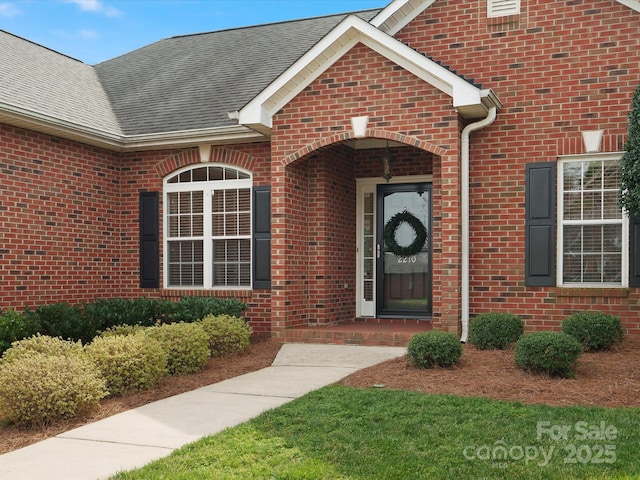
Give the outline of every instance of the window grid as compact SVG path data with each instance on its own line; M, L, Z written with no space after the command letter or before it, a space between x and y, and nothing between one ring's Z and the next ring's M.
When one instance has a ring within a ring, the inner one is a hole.
M626 245L624 216L618 201L620 193L620 169L618 160L591 160L563 161L561 171L561 213L561 282L565 285L582 285L586 284L623 286L625 277L624 272Z
M251 284L251 236L252 232L251 177L249 173L231 167L216 165L190 167L165 179L165 193L166 209L165 218L166 286L173 288L249 288Z

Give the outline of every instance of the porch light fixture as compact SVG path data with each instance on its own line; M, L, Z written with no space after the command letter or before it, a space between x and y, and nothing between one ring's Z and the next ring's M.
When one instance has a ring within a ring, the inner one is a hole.
M389 143L387 140L385 152L382 158L383 166L383 178L386 180L387 184L392 177L392 156L389 147Z

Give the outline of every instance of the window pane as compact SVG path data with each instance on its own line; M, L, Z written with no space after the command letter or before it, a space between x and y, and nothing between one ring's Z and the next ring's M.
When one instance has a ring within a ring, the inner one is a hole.
M603 188L610 190L619 190L621 185L620 170L620 164L618 160L614 161L603 161L604 169L604 183Z
M602 190L602 163L599 161L594 161L592 162L584 162L585 169L584 170L583 185L583 189L588 191L591 190Z
M564 216L565 220L580 220L582 213L582 196L581 192L566 192L564 195Z
M223 180L223 168L221 167L209 167L209 180L214 181L219 180Z
M197 168L193 170L193 180L194 182L198 182L207 181L207 167L200 167L202 168Z
M619 203L620 193L618 189L614 191L610 191L604 192L604 214L604 219L618 219L622 218L622 208Z
M621 264L622 264L621 258L621 254L605 254L603 257L604 266L603 268L604 272L604 276L603 281L606 282L616 283L620 283L622 278Z
M181 183L190 182L191 180L191 172L192 171L188 170L184 172L182 172L179 176L179 182Z
M179 198L179 193L170 193L167 195L168 201L168 213L171 214L178 214L179 212L178 206Z
M203 286L203 245L202 241L172 241L168 242L169 252L169 286Z
M603 241L604 251L608 253L616 252L617 253L622 253L622 226L617 224L615 225L605 225L603 228Z
M598 192L584 192L583 209L583 219L588 220L598 220L602 219L602 194L599 190Z

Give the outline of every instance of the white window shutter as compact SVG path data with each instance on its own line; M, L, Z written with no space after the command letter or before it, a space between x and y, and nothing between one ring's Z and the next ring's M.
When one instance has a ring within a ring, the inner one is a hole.
M515 15L520 13L520 0L487 0L487 14L489 18L505 16L510 15Z

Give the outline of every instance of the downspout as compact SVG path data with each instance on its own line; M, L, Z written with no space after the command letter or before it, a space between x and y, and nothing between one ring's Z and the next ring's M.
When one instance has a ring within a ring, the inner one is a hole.
M462 130L461 137L461 237L462 244L461 273L461 315L462 331L460 341L465 344L468 338L469 322L469 221L469 164L470 134L492 124L496 117L497 107L491 106L485 118L481 120L468 125Z

